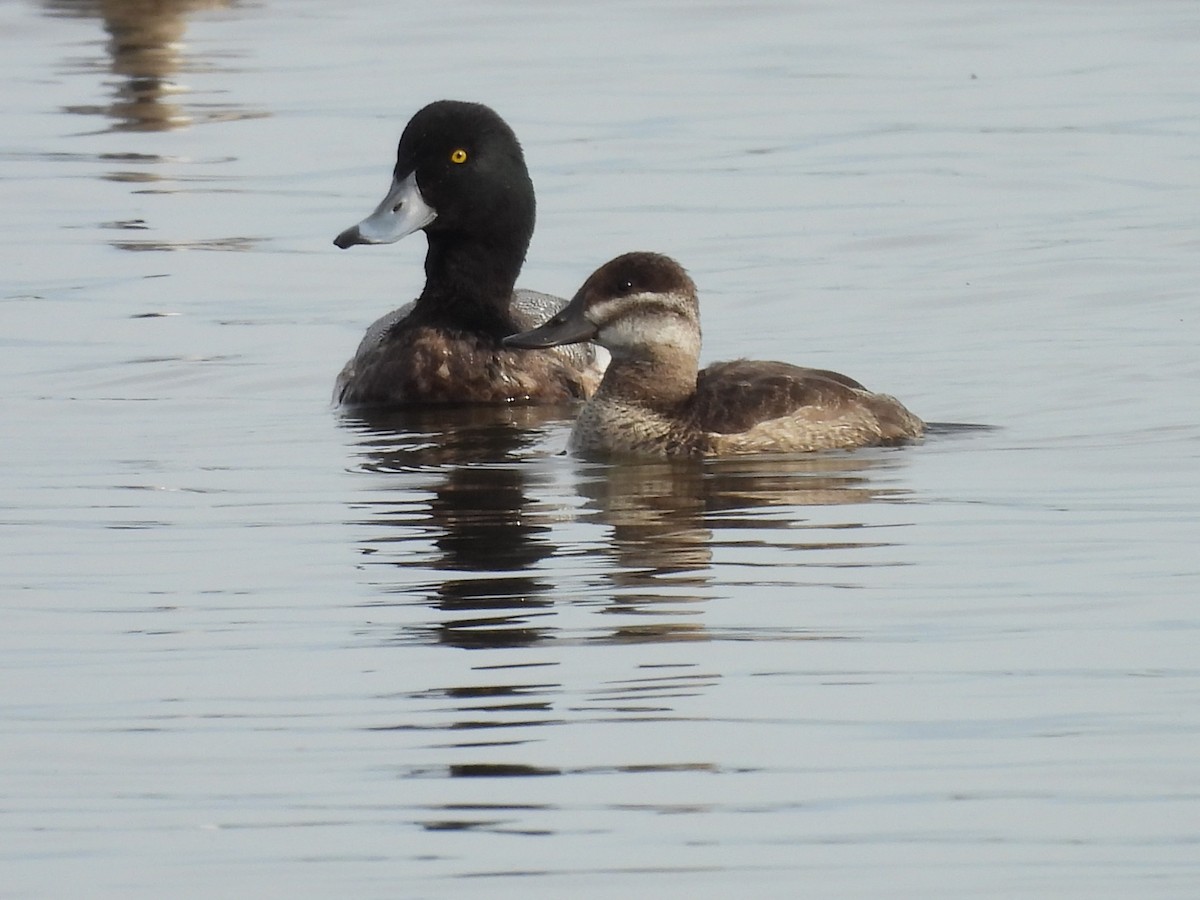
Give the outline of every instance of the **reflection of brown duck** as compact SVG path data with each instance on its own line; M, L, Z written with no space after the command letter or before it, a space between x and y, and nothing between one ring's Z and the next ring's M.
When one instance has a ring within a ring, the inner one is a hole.
M711 596L712 533L704 521L703 469L700 465L686 461L619 466L597 466L594 474L586 468L581 474L579 493L588 498L596 519L611 527L610 549L616 563L608 573L612 590L607 611L617 614L621 624L598 639L607 643L651 643L710 640L710 633L698 617Z
M596 504L599 519L611 527L613 548L622 567L611 576L619 585L650 584L659 576L670 575L672 585L702 586L710 580L707 572L711 559L711 532L703 523L706 504L703 467L687 462L671 463L602 467L597 477L581 479L580 491Z
M563 459L587 504L566 514L563 504L539 503L553 477L544 457L550 431L560 436L570 408L480 406L375 410L343 416L346 427L355 431L363 471L386 476L373 481L361 520L376 536L363 543L364 565L383 595L380 603L429 606L388 638L402 642L441 643L464 648L530 646L566 637L555 614L555 602L591 604L618 617L596 620L585 639L606 642L653 642L713 639L700 614L719 593L712 569L713 548L740 554L752 531L777 530L770 543L782 551L841 550L880 542L858 538L859 519L839 512L836 523L808 528L798 507L841 507L895 498L882 475L904 455L884 449L849 455L715 461L668 461L616 466ZM609 536L586 557L594 576L583 586L587 595L559 597L550 557L573 557L558 524L562 518L602 525ZM781 514L767 514L763 507L779 507Z
M700 612L679 604L697 604L711 599L714 586L711 566L714 547L744 546L746 529L779 529L788 539L780 549L826 550L878 545L878 540L855 540L852 530L863 526L854 521L838 521L835 541L815 541L796 514L780 517L762 515L762 507L838 507L896 498L898 493L877 483L876 473L898 458L893 451L877 450L850 456L825 455L765 458L742 458L707 462L684 460L615 465L583 464L579 490L587 499L596 519L612 527L612 612L670 616L662 621L621 626L609 639L621 641L712 640L708 628L679 620L679 616Z
M199 10L225 8L230 0L46 0L45 5L53 14L101 18L109 38L110 71L123 79L115 88L113 101L107 107L79 106L68 108L71 112L106 115L115 120L112 129L124 131L162 131L183 127L193 123L193 115L173 99L188 91L174 80L186 64L181 49L189 15ZM213 120L243 117L248 114L229 108L207 110L203 118Z
M619 559L630 568L647 573L675 574L706 569L710 559L711 525L734 526L731 517L762 507L843 506L893 498L895 492L871 483L871 472L888 463L887 450L853 456L819 456L733 459L706 464L690 461L648 462L640 464L597 465L598 477L582 479L580 491L594 503L598 518L611 526ZM753 518L754 527L793 528L794 521Z

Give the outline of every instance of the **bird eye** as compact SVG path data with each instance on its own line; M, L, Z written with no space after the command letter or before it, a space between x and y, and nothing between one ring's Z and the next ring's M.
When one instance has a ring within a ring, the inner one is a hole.
M623 295L632 292L633 288L633 282L627 278L618 283L618 292Z
M450 161L455 164L462 164L466 162L468 158L468 154L466 150L462 148L455 148L450 154Z

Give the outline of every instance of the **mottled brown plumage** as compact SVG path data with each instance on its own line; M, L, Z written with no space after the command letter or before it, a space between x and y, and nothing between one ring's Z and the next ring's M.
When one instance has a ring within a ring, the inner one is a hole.
M339 402L348 405L402 404L406 402L439 403L493 403L500 402L559 403L584 399L594 393L601 375L553 352L529 353L505 349L491 336L421 325L395 329L380 342L359 352L339 377Z
M563 342L595 339L613 355L599 390L581 411L571 438L574 448L586 452L660 456L721 456L763 452L802 452L895 443L921 436L925 424L891 396L873 393L854 380L836 372L798 367L787 363L743 360L716 363L699 372L700 328L695 285L675 261L657 254L631 252L604 265L587 280L568 306L542 327L507 340L518 347L549 347Z

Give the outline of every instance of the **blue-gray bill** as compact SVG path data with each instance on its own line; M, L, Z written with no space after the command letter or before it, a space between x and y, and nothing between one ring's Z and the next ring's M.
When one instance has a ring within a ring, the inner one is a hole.
M342 250L358 244L371 244L392 243L428 225L437 217L437 213L425 200L417 184L415 171L404 178L394 180L386 196L368 217L340 233L333 241Z

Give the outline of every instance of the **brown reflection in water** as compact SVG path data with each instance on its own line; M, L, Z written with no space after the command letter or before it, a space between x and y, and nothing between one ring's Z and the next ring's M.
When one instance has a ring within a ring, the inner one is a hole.
M582 473L579 492L588 499L597 519L612 527L611 550L616 564L607 575L615 588L609 611L625 618L635 614L662 618L666 603L676 615L688 614L682 604L698 604L710 599L713 576L711 568L714 528L729 536L741 528L796 529L804 525L793 517L772 518L761 513L767 507L848 506L895 498L900 492L886 488L875 477L895 456L869 453L839 453L784 457L760 457L702 462L692 461L592 465ZM711 640L714 636L702 625L676 621L657 621L645 624L625 624L599 640L630 643ZM842 549L857 546L876 546L878 541L824 540L794 545L804 549ZM863 523L845 520L835 526L823 525L822 530L852 531Z
M364 542L364 554L385 593L394 591L401 605L426 604L432 609L419 625L395 628L390 639L402 644L416 641L466 649L526 648L552 639L555 630L540 623L552 621L552 583L533 575L530 569L555 551L550 525L539 516L529 483L531 469L522 458L540 438L540 427L571 415L571 409L463 407L351 414L342 423L356 432L360 468L395 482L395 500L388 496L390 485L372 487L366 520L380 536ZM475 757L454 765L418 765L404 770L403 778L520 778L562 774L559 770L526 764L519 755L542 727L563 724L557 702L563 687L552 677L553 664L534 664L470 667L450 686L402 694L396 722L375 727L376 731L421 729L439 735L436 745ZM414 810L415 824L437 831L512 830L517 806L468 804ZM412 569L421 570L420 580L414 583ZM429 582L429 569L441 575ZM431 544L437 559L428 559ZM468 660L490 659L471 654Z
M103 115L113 119L111 129L119 131L162 131L185 127L199 121L219 121L265 115L228 105L210 105L201 110L194 104L186 106L180 101L190 90L176 80L180 73L196 66L185 53L184 39L188 16L200 10L224 9L230 6L230 0L44 0L44 6L51 15L101 19L108 36L109 71L120 79L114 84L112 101L105 106L83 105L67 107L68 112L87 115Z
M615 566L606 575L616 590L607 610L626 619L631 615L653 616L654 622L634 623L624 621L610 632L597 636L596 641L619 643L640 643L709 640L705 626L685 619L701 612L700 605L709 598L712 532L704 524L703 464L688 461L675 463L653 463L604 466L594 476L582 479L578 491L592 502L599 520L612 528L610 544ZM671 604L670 618L664 618L666 604Z
M899 495L881 475L900 459L896 450L698 462L692 461L608 464L574 461L578 493L587 501L584 510L563 513L560 505L537 502L551 489L528 484L532 472L546 472L524 459L540 441L545 427L572 415L572 409L461 407L347 415L344 424L357 431L363 470L396 474L394 502L387 491L373 489L368 522L393 531L365 547L375 573L395 566L397 578L383 590L400 594L429 591L430 606L444 614L428 624L403 627L396 641L434 641L464 648L529 646L570 637L553 627L553 596L584 588L592 597L609 582L606 611L616 616L610 629L594 629L584 640L621 644L720 639L699 619L706 603L723 590L712 564L714 546L752 546L765 528L787 533L770 547L777 552L843 550L881 545L880 540L855 537L864 520L849 514L808 523L798 510L820 507L846 509ZM554 583L541 562L559 551L555 540L557 517L599 522L611 529L604 558L587 560L587 576L577 585ZM433 545L440 556L434 563L414 547ZM791 569L802 564L793 556L777 564ZM413 582L412 571L421 569L424 582ZM430 584L430 568L443 574ZM741 539L746 528L759 532Z
M415 630L419 638L464 648L526 647L548 639L553 633L537 621L551 614L553 585L529 571L554 551L551 526L541 520L527 484L528 467L521 465L520 455L538 440L538 427L570 415L571 410L551 407L460 407L347 414L343 423L359 432L364 470L396 474L397 501L375 503L369 523L387 528L413 527L414 523L431 532L440 558L434 567L446 575L432 586L431 607L453 616ZM432 496L423 508L414 509L415 483L428 492L429 475L433 475ZM404 570L409 564L401 552L384 563ZM373 555L393 540L385 536L366 551ZM414 629L407 629L398 639L412 640ZM396 591L421 589L401 582Z
M355 433L359 469L375 475L357 515L375 534L363 543L364 558L382 594L416 613L415 624L389 625L386 640L473 649L530 648L572 641L554 604L589 603L596 614L581 641L647 645L732 638L709 630L699 615L723 587L713 563L714 550L735 540L746 529L789 529L780 549L829 546L831 527L838 533L860 526L864 517L821 515L823 524L805 529L803 508L845 508L896 496L883 474L895 458L886 454L850 454L705 463L610 465L572 460L550 467L537 458L549 427L561 429L574 410L470 407L346 415L343 424ZM634 760L615 756L616 765L580 767L526 758L526 747L565 722L665 722L679 717L682 701L709 692L721 678L698 660L657 660L651 647L629 673L589 685L568 688L556 678L558 661L543 653L455 656L442 687L397 693L393 719L371 730L428 733L430 757L402 770L399 777L481 781L621 772L719 772L707 759ZM413 822L428 830L535 834L530 820L547 807L469 803L412 807ZM543 561L561 551L570 555L559 519L605 525L603 540L589 539L583 572L559 583ZM584 508L573 506L549 473L572 474ZM799 631L770 639L828 639L836 636ZM457 753L451 765L437 760L445 749Z

